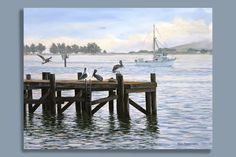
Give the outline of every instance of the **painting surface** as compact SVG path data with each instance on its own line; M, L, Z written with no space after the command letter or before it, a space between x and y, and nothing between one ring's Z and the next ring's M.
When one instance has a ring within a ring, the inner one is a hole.
M56 80L78 80L77 74L86 70L87 77L80 80L89 88L92 81L103 82L111 80L116 82L116 75L120 73L125 81L150 82L150 73L155 74L157 84L156 93L157 113L154 117L146 115L136 109L133 105L129 105L129 118L123 119L118 118L116 107L117 103L114 99L114 113L110 113L108 103L90 117L76 113L75 103L71 104L61 115L57 113L52 115L43 113L41 105L31 114L28 102L26 105L26 112L24 116L24 129L23 133L24 149L149 149L212 149L212 143L212 55L212 9L208 8L108 8L80 8L76 9L50 8L29 8L24 10L24 57L24 80L29 73L31 80L41 80L43 72L48 72L55 75ZM144 93L130 93L129 97L145 109L146 98ZM100 99L108 96L108 91L92 92L92 100ZM33 99L41 99L42 89L32 90ZM73 90L61 91L61 96L70 97L76 95ZM29 98L28 90L25 94L25 98ZM123 65L118 68L114 70L115 65ZM96 68L98 75L93 75ZM63 101L62 107L68 103ZM103 77L102 81L97 76Z

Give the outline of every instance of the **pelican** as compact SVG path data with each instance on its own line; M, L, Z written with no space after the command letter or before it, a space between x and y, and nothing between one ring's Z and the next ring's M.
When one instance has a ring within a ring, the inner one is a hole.
M37 56L38 56L43 60L42 64L44 64L50 62L51 62L51 58L53 57L45 58L41 55L37 54Z
M124 67L121 59L119 62L119 64L113 66L112 72L114 73L117 72L117 69Z
M86 72L86 68L84 68L84 71L82 75L80 76L79 80L82 80L87 78L88 76L88 74Z
M95 69L92 76L93 78L94 76L97 80L102 81L103 81L103 77L97 74L96 75L97 69Z

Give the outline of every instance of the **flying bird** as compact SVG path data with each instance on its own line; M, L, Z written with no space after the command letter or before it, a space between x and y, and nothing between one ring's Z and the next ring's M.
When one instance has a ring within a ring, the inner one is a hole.
M52 62L51 59L53 57L45 58L41 55L37 54L37 56L38 56L43 60L42 64L49 63L47 62Z
M88 76L88 74L86 72L86 68L84 68L84 71L82 75L80 76L79 80L82 80L87 78Z
M113 66L112 72L115 73L116 73L118 69L124 67L121 59L119 62L119 64Z
M102 81L103 81L103 77L95 73L98 71L95 69L92 76L93 78L94 76L97 80Z

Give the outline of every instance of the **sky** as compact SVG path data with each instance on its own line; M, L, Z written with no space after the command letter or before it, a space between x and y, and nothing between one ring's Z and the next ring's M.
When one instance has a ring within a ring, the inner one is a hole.
M152 49L152 35L153 23L156 27L156 35L158 39L160 47L171 47L188 43L207 40L212 41L212 8L26 8L24 11L24 44L39 43L39 42L44 44L48 47L53 43L61 43L63 42L69 45L76 44L83 46L90 42L96 42L104 51L104 49L109 52L124 52L135 51L143 49L150 50Z

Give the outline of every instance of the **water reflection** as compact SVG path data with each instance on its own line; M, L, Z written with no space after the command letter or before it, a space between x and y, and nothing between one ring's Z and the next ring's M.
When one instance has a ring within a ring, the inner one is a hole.
M76 114L75 119L74 121L76 122L76 126L81 129L90 129L94 126L93 125L92 117L91 117L86 114Z
M154 115L152 116L147 116L146 125L146 127L149 132L158 133L159 135L160 132L159 131L157 117L158 116Z
M110 133L113 133L115 130L115 119L113 114L109 116L108 125L109 125L109 129L108 129Z
M69 129L67 128L68 126L66 125L71 125L70 123L66 121L72 117L70 116L66 116L63 114L57 115L41 114L43 115L28 114L23 118L25 119L24 124L24 129L29 128L35 126L41 126L41 128L43 128L47 130L55 130L55 128L63 130L64 129ZM128 118L116 118L113 114L108 116L107 124L103 124L110 127L108 128L109 132L111 133L118 130L122 131L122 133L127 134L132 128L132 119ZM82 130L95 128L96 123L100 120L98 119L93 120L93 117L90 117L84 114L76 114L73 121L76 125L77 128ZM156 116L146 116L146 121L143 125L145 126L147 131L159 133L157 118ZM65 124L65 122L67 123L69 124ZM117 125L118 127L115 126Z
M130 132L131 126L131 122L130 118L120 117L118 119L119 126L119 130L124 134L128 134Z

